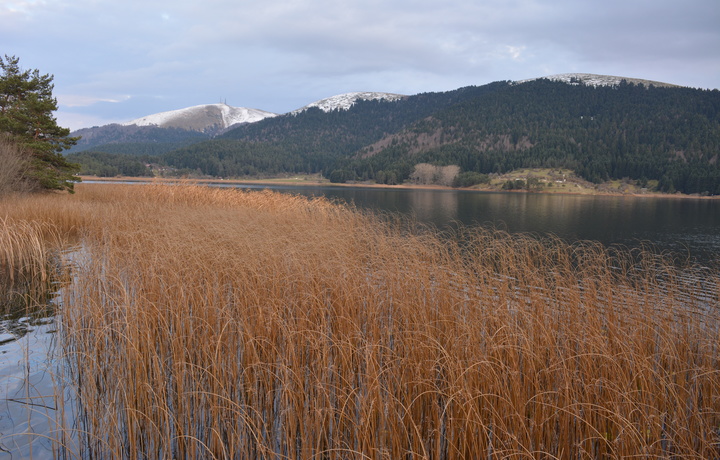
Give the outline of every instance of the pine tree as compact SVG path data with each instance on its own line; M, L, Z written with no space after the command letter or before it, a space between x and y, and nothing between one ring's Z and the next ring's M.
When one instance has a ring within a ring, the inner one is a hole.
M61 152L75 144L79 138L69 137L70 129L60 127L52 114L57 110L57 101L52 95L52 75L41 75L38 70L22 70L19 65L19 58L5 55L5 59L0 58L0 133L8 133L13 141L30 154L27 179L39 189L73 191L73 185L80 180L76 175L79 170L79 165L68 162Z

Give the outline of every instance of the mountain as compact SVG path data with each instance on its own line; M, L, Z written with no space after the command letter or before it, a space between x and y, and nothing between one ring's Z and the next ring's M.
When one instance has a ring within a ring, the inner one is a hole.
M642 79L614 76L583 73L565 73L518 81L514 83L520 84L541 79L564 82L570 84L577 85L581 84L591 86L617 86L624 82L639 85L643 85L649 88L651 85L655 87L673 87L678 88L681 86L662 82Z
M401 183L409 178L417 164L458 167L461 175L477 176L511 171L520 168L569 168L585 179L597 183L612 179L632 179L664 191L720 194L720 92L681 87L645 80L586 74L565 74L516 82L506 81L448 91L404 96L381 93L350 93L322 100L289 113L237 125L211 138L192 140L179 147L156 154L150 162L163 165L180 174L232 177L305 173L320 173L336 182L366 180L382 183ZM126 153L137 152L140 145L126 144ZM134 127L139 130L163 127Z
M348 110L358 101L382 100L389 101L394 101L406 98L408 96L393 93L373 92L350 92L319 100L289 113L293 114L297 114L314 107L318 108L324 112L329 112L335 110Z
M109 153L123 153L126 148L137 154L158 154L193 143L209 139L211 137L206 133L176 128L163 128L156 126L146 126L110 124L98 127L85 128L72 132L70 136L81 137L76 145L67 152L74 153L89 150L99 150Z
M159 154L185 145L214 137L232 127L246 123L252 123L268 118L277 116L277 114L257 109L230 106L226 104L206 104L148 115L122 124L113 124L77 130L70 135L81 137L80 141L68 153L73 153L90 150L98 150L108 153L122 153L130 151L136 154Z
M107 153L159 154L189 144L214 137L238 125L257 122L279 114L257 109L230 106L226 104L206 104L148 115L123 123L80 129L70 134L81 139L68 153L74 153L91 150L97 150ZM309 104L289 113L296 115L313 108L318 108L325 112L336 110L347 110L358 101L380 100L393 101L407 97L399 94L375 92L351 92L330 97Z
M469 98L435 113L377 141L354 153L353 157L336 166L358 176L370 171L391 170L399 177L407 178L416 164L457 165L465 172L502 173L521 168L566 168L595 183L626 178L643 183L656 179L660 191L720 194L720 92L679 87L636 84L622 78L617 84L609 77L593 76L591 85L577 79L538 79L521 83L512 83L476 98Z
M237 124L256 122L269 117L277 116L277 114L261 110L241 107L233 107L226 104L210 104L194 106L182 109L158 113L139 118L122 124L124 126L155 126L163 128L174 128L207 133L216 133Z

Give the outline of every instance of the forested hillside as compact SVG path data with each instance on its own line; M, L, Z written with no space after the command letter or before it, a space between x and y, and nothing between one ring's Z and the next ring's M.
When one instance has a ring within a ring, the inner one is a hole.
M243 125L213 140L199 142L155 156L153 162L181 170L209 176L236 177L293 173L322 173L333 181L372 180L382 183L399 183L409 179L416 164L426 163L437 166L457 165L463 173L501 173L524 167L567 168L593 183L611 179L629 178L642 182L656 180L661 191L673 192L720 194L720 92L687 88L671 88L639 85L623 82L613 86L594 86L541 79L522 83L500 82L441 93L425 93L394 101L359 101L349 110L324 111L312 109ZM139 146L138 153L151 153Z
M720 169L717 164L720 151L720 92L683 88L646 87L623 83L616 87L573 85L545 80L508 86L439 111L404 130L362 150L343 167L359 175L381 170L408 171L412 165L425 162L442 165L457 164L462 170L485 173L504 172L523 167L561 167L571 169L585 179L595 182L616 178L657 179L663 191L680 190L687 193L707 192L720 195Z
M68 158L74 162L82 165L82 174L101 177L128 176L134 177L153 176L152 170L147 165L156 159L152 156L121 153L112 154L112 153L89 151L85 151L68 155Z
M155 126L146 126L111 124L105 126L82 129L73 132L72 134L81 138L68 152L73 153L90 150L111 153L146 154L158 154L179 148L183 146L209 139L210 135L201 132L176 128L163 128Z
M196 144L161 156L167 164L180 168L198 169L205 174L227 177L261 174L300 173L329 173L337 169L337 165L352 157L357 151L374 142L442 109L458 103L468 98L478 97L506 84L497 83L479 87L469 87L449 92L420 94L396 101L357 101L350 110L337 110L325 112L317 108L311 108L298 114L289 114L238 127L215 140ZM371 175L366 175L361 179L376 179Z

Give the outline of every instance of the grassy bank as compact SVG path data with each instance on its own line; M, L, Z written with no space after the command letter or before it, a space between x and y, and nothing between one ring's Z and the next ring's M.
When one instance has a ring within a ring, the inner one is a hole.
M720 281L715 273L702 272L688 278L653 254L610 252L594 244L573 245L479 229L464 229L456 240L414 229L409 223L367 215L329 202L273 193L185 186L79 184L75 195L47 195L0 202L0 218L51 228L64 239L81 245L73 278L63 297L62 334L79 406L78 428L87 458L576 458L714 458L720 456L720 317L717 310Z
M627 180L617 180L594 184L579 178L570 170L532 169L521 169L500 175L492 175L490 182L486 184L480 184L464 188L453 188L442 185L425 185L406 183L396 185L378 184L370 181L362 182L332 183L318 175L304 175L281 178L247 179L191 178L161 178L139 177L106 177L82 176L83 181L93 181L127 183L151 183L156 184L167 183L192 185L205 184L286 186L301 187L336 187L398 189L459 190L482 192L505 192L577 195L632 196L699 199L719 199L719 195L688 195L680 193L669 194L655 191L656 181L650 181L647 189ZM504 185L509 182L520 185L509 191ZM537 185L526 186L528 180Z

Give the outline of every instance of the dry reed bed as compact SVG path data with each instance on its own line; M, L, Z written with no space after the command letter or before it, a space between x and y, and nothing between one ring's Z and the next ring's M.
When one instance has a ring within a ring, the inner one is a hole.
M53 226L45 223L22 220L18 221L0 216L0 317L10 313L10 306L21 304L31 306L35 300L43 298L57 269L55 262L62 243L59 235ZM19 303L17 299L25 299Z
M15 212L45 223L61 217L59 228L80 236L86 256L66 293L63 319L66 353L76 385L85 458L622 458L715 458L720 456L720 322L717 311L718 281L716 272L703 274L707 288L700 294L687 287L671 266L648 255L611 254L595 244L574 245L466 228L459 243L317 199L312 200L273 193L172 186L108 186L80 184L77 195L47 197ZM52 209L66 209L60 217Z

